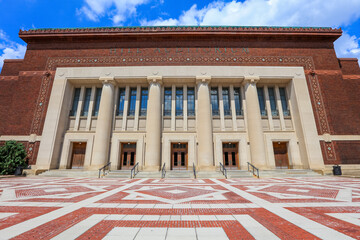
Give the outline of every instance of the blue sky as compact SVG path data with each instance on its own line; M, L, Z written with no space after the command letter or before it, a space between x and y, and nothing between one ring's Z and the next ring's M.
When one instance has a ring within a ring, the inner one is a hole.
M170 25L228 25L251 26L306 26L341 27L345 34L334 44L338 57L355 57L360 59L360 0L221 0L217 1L163 0L39 0L0 0L0 70L3 64L3 59L14 58L22 58L26 50L26 45L18 36L19 29L43 28L64 28L110 26Z

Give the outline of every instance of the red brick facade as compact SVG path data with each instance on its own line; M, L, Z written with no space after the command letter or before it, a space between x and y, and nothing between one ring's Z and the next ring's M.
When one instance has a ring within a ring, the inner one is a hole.
M28 45L24 60L6 60L0 76L0 135L27 135L34 134L41 135L54 73L57 67L110 66L200 65L253 66L303 66L307 75L309 89L319 134L328 133L332 135L360 135L360 69L356 59L337 59L332 43L341 35L341 30L325 28L247 28L198 27L190 28L185 27L171 28L154 27L150 28L59 29L20 31L20 36ZM360 141L345 143L337 141L334 148L337 163L360 163L360 158L351 158L359 153ZM39 142L28 147L31 162L35 163ZM334 162L327 152L323 150L325 164L333 164Z

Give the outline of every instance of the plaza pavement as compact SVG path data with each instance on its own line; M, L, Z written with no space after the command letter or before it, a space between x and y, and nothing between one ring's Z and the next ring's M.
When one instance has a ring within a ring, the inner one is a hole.
M213 240L232 239L332 239L337 240L360 239L360 179L333 177L305 178L224 179L111 179L27 177L0 179L0 239L117 239L181 239Z

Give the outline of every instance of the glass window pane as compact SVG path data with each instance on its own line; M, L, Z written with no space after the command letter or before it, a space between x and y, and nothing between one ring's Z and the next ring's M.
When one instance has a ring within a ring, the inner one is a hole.
M119 94L118 107L116 115L119 116L123 116L124 109L125 99L125 92L126 92L125 88L119 88Z
M243 115L242 107L241 90L240 88L234 88L234 97L235 105L236 115L238 116Z
M187 88L187 96L188 116L195 116L195 93L194 88Z
M171 114L171 104L172 92L171 88L165 88L164 91L164 116L170 116Z
M128 116L134 116L135 114L136 99L137 89L135 88L131 88L130 91L129 101L129 105Z
M226 116L230 116L231 114L230 101L229 92L229 88L223 88L222 91L223 99L224 111L224 115Z
M140 116L146 116L147 111L148 95L148 89L146 88L142 88L141 91L141 101L140 112Z
M276 116L280 115L278 113L276 102L275 92L273 87L269 87L268 90L270 104L272 116Z
M219 114L219 110L218 93L218 89L217 87L215 88L211 88L211 97L212 111L212 115L214 116L218 116Z
M279 88L280 98L282 106L284 116L290 116L290 110L289 110L287 101L285 88Z
M101 96L102 92L102 88L96 88L96 94L94 106L93 116L98 116L99 109L100 105Z
M78 106L80 95L80 93L81 89L79 88L75 88L74 96L73 101L72 107L70 112L70 116L76 116L76 114Z
M183 88L176 88L176 116L182 116L183 114Z
M260 110L261 116L267 116L267 114L265 106L264 90L261 86L260 88L257 88L258 97L259 101Z
M90 102L91 94L92 89L90 88L86 88L85 93L83 108L82 113L81 111L81 116L88 116L89 106Z

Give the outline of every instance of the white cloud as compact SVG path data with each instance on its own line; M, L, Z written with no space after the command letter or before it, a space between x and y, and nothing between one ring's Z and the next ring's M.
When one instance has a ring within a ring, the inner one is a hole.
M341 38L340 38L334 43L336 52L338 57L343 57L356 58L360 59L360 46L359 41L360 43L360 39L355 36L351 36L345 32L343 32L343 34Z
M321 0L314 0L310 1L306 0L246 0L243 2L236 0L230 2L215 1L200 9L195 4L188 10L183 12L178 19L171 19L179 25L186 25L190 24L197 25L233 25L252 26L256 25L261 26L330 26L334 27L342 25L346 26L355 20L360 17L360 0L329 0L325 1ZM162 22L167 23L169 19L159 19L155 20L143 20L142 23L154 23L161 24Z
M81 8L76 10L77 14L80 16L84 15L87 18L92 21L99 21L103 17L107 17L111 19L115 25L123 23L128 17L136 15L137 7L140 5L145 4L150 0L84 0L84 4Z
M215 1L200 9L195 4L189 9L185 11L177 18L172 18L166 19L160 18L152 20L143 19L140 23L144 25L219 25L258 26L295 26L334 27L347 26L360 18L360 0L326 0L311 0L246 0L242 2L238 0L234 0L230 2L225 2L221 1ZM359 38L344 33L343 37L336 41L335 46L337 51L338 57L360 57L359 42Z
M26 50L26 46L11 41L4 31L0 29L0 71L2 67L4 62L4 59L20 59L24 57Z

